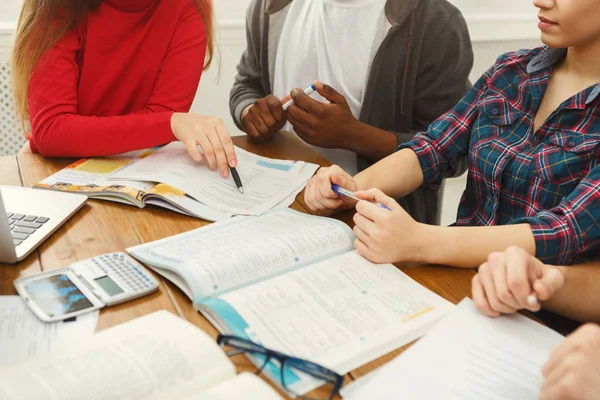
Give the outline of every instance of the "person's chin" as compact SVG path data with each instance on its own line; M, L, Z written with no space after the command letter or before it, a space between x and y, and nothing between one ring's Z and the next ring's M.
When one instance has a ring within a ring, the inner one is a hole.
M557 35L550 33L545 32L541 32L541 40L543 44L551 48L565 48L569 47L569 46L564 39Z

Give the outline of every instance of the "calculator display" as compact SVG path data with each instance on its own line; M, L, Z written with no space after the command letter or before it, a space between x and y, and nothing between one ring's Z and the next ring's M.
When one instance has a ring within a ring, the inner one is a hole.
M59 316L71 313L93 307L93 305L69 278L66 274L60 274L36 280L28 283L25 287L31 298L48 316L53 317Z
M123 293L124 292L110 277L106 276L103 277L95 279L95 281L108 295L112 296Z

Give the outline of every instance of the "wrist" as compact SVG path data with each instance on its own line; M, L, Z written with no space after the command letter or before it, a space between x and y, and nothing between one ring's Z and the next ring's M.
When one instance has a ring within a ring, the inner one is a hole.
M346 140L343 141L342 147L346 150L348 150L359 154L363 151L368 130L370 126L364 123L353 117L342 127Z
M411 235L413 239L412 254L408 255L410 261L436 265L444 263L440 255L443 250L442 241L440 237L442 227L415 222L415 227Z
M170 118L170 124L171 132L173 136L176 140L180 140L179 139L176 134L176 130L175 127L177 116L180 113L174 112L173 112Z

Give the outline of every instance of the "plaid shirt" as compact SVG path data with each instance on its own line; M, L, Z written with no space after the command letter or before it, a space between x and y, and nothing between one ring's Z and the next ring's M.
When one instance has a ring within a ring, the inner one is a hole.
M430 125L429 129L397 148L411 148L418 156L423 171L425 184L433 188L439 188L444 174L454 171L459 160L468 156L469 166L467 186L462 196L456 226L483 226L527 223L531 226L536 244L536 256L547 263L566 264L590 258L600 246L600 166L598 162L600 154L600 84L589 88L566 100L549 117L538 130L534 133L534 117L539 108L551 76L552 66L565 57L566 49L539 48L511 53L501 56L493 67L482 76L472 89L454 108Z

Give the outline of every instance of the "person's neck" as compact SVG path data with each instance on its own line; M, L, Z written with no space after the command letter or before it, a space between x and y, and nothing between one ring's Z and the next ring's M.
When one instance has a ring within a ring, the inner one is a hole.
M599 41L589 45L570 47L568 50L567 55L561 67L569 76L577 76L581 81L586 83L588 87L599 82L600 82L600 41Z

